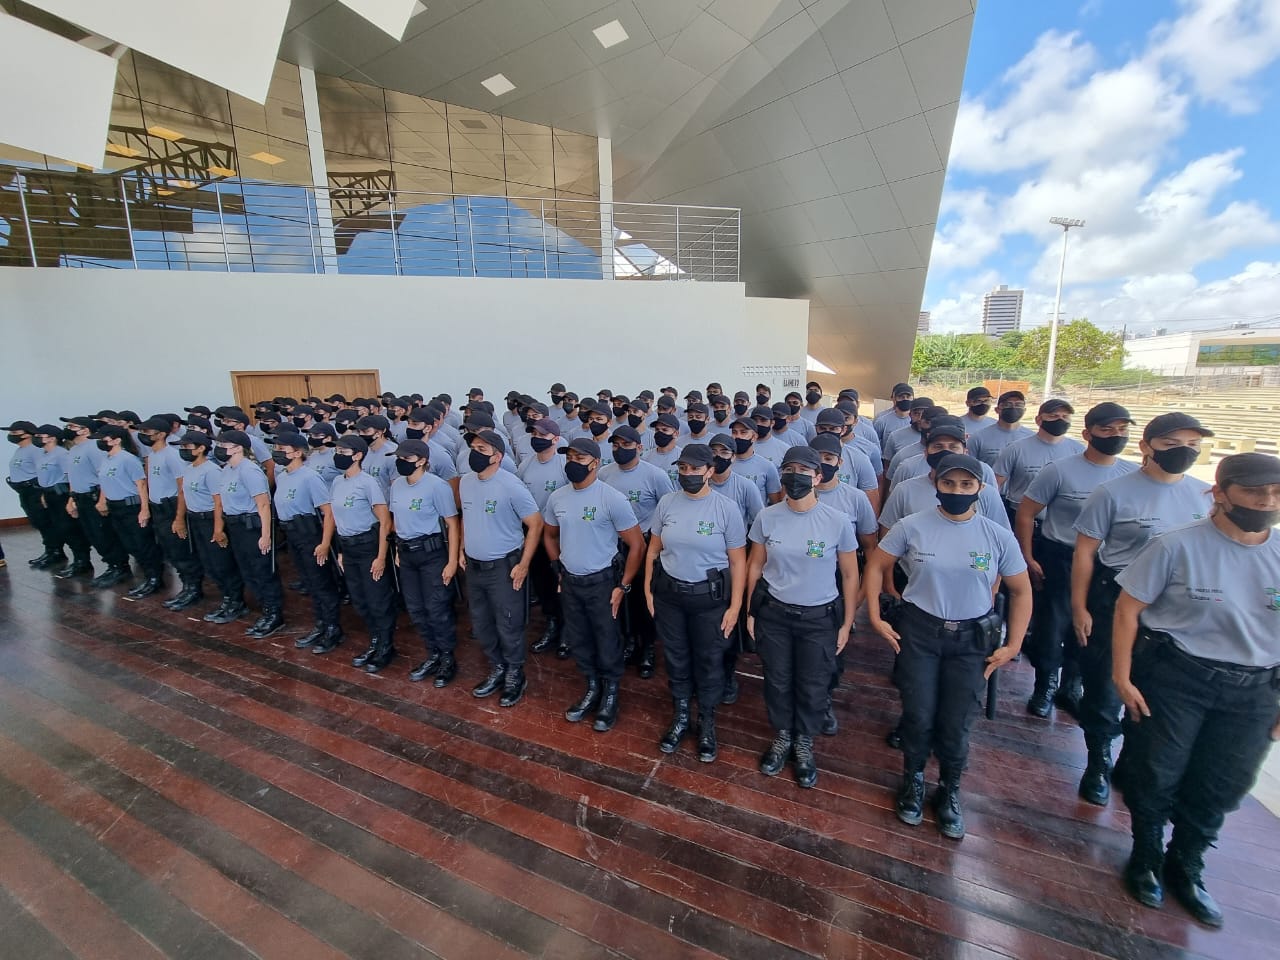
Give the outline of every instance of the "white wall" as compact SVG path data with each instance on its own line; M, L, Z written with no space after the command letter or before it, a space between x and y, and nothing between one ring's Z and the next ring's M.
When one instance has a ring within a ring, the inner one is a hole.
M671 383L683 391L720 379L728 390L752 388L741 375L744 366L805 365L808 302L746 298L743 284L717 283L464 278L327 276L8 268L1 270L0 418L50 422L107 408L137 410L142 416L201 403L214 406L231 401L230 370L378 368L384 391L464 394L478 384L495 403L511 388L542 397L554 380L585 396L606 386L629 394ZM15 496L6 485L0 488L0 518L20 516Z
M1179 333L1160 336L1139 338L1125 342L1123 366L1132 369L1145 369L1171 376L1184 376L1194 372L1197 356L1199 336L1193 333Z

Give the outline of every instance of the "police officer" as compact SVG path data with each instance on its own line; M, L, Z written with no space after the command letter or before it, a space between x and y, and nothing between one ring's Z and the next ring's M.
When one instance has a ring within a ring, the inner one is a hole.
M706 445L709 435L711 416L710 408L700 401L693 401L686 408L684 429L690 441Z
M1012 522L1023 496L1041 469L1047 464L1083 453L1085 448L1081 442L1066 435L1070 428L1074 409L1068 401L1060 398L1049 398L1041 404L1035 420L1038 429L1034 434L1011 443L1001 451L993 467Z
M272 456L277 466L274 504L296 571L313 606L314 628L294 642L295 649L304 649L321 642L328 647L336 647L342 635L339 620L340 601L333 579L326 567L331 554L335 527L329 486L308 463L309 442L301 433L280 436Z
M219 543L214 541L215 495L221 482L221 470L211 457L214 440L202 431L190 430L179 438L178 454L183 463L182 484L179 499L179 514L185 527L184 533L200 561L201 567L219 589L222 598L218 607L202 616L205 622L223 624L232 622L248 612L243 598L244 582L225 538Z
M389 493L391 484L396 475L394 458L397 447L396 442L389 437L390 422L386 417L376 414L363 417L355 423L356 433L365 441L368 449L361 463L362 469L380 484L385 500Z
M887 434L883 440L881 458L886 467L885 472L887 477L891 472L891 465L900 450L915 447L922 432L921 423L924 412L936 406L930 397L918 397L913 399L908 409L908 419L906 427ZM945 408L937 408L941 411L936 415L947 415Z
M600 450L596 442L580 438L559 450L566 455L565 472L570 484L553 491L543 510L543 542L551 562L558 563L565 636L587 685L582 697L564 712L569 722L579 722L594 709L596 713L593 729L606 733L616 722L619 710L619 682L626 665L616 617L638 578L643 560L644 541L631 504L623 494L600 479ZM625 566L620 562L619 542L626 546Z
M907 463L914 463L917 472L912 475L920 475L919 465L926 439L933 424L946 418L958 422L960 418L950 417L945 408L938 406L929 406L918 411L912 410L913 421L909 432L917 434L918 440L910 443L895 443L896 438L908 438L908 430L899 431L891 436L889 445L896 448L883 473L883 478L886 482L886 492L891 491L899 479L899 473ZM907 477L907 472L903 471L902 478Z
M544 509L551 494L568 483L565 473L565 456L557 451L562 439L560 427L554 419L547 417L535 422L530 441L532 455L519 465L517 475L529 491L540 512ZM562 630L563 624L558 586L558 575L543 543L539 543L530 566L530 579L546 621L544 632L530 649L538 654L556 646L559 659L567 659L571 651Z
M1086 411L1083 437L1088 445L1083 453L1045 464L1026 489L1017 508L1014 527L1035 590L1040 594L1035 609L1036 625L1028 639L1028 653L1036 673L1035 687L1026 707L1033 716L1046 717L1055 698L1073 713L1077 711L1082 690L1077 649L1071 624L1070 582L1076 536L1073 526L1088 496L1102 483L1135 470L1135 465L1117 458L1126 445L1131 417L1126 409L1108 401ZM1039 440L1038 436L1006 447L1006 453L1021 444Z
M1088 752L1088 764L1079 786L1080 795L1092 803L1103 806L1109 798L1112 773L1111 741L1122 732L1119 722L1121 703L1112 682L1112 625L1120 587L1116 579L1149 540L1172 529L1206 517L1211 507L1210 484L1185 474L1198 458L1202 437L1214 435L1194 418L1180 411L1157 416L1145 426L1140 447L1143 459L1141 468L1101 484L1088 498L1074 525L1077 536L1073 558L1071 603L1083 688L1078 716Z
M284 627L282 586L274 562L270 492L266 475L261 467L250 459L252 444L250 436L239 430L225 430L216 437L214 456L223 465L214 494L214 542L221 546L228 546L243 580L254 592L262 608L262 616L245 630L245 635L261 640Z
M334 463L335 448L338 435L333 425L329 423L317 423L312 426L307 434L309 450L308 464L328 486L343 472L338 470Z
M167 444L167 420L153 416L140 425L138 435L146 445L143 450L148 477L148 493L150 501L151 528L162 554L178 574L181 582L181 591L164 605L170 609L178 611L189 608L203 599L203 572L198 555L186 536L185 517L179 518L179 496L185 468L177 448Z
M47 516L51 537L59 557L65 558L63 546L71 547L73 562L58 569L57 574L63 579L92 571L89 553L89 543L83 532L68 511L71 494L68 472L71 466L71 454L61 444L63 430L55 425L47 424L39 427L33 436L33 445L37 450L40 492L43 506Z
M6 428L8 441L17 447L10 458L7 482L18 496L20 504L32 527L40 534L43 545L42 553L28 562L35 569L48 569L67 560L60 545L55 545L51 519L44 507L39 483L38 458L39 450L32 441L38 427L31 421L17 420Z
M461 538L457 507L450 484L429 472L432 451L426 441L409 439L399 445L396 460L397 479L393 482L389 505L396 536L396 567L408 612L423 642L426 658L408 674L415 683L433 675L436 688L446 687L456 676L456 627L451 586L458 570Z
M970 730L976 717L985 678L1018 655L1031 611L1031 589L1025 562L1011 533L977 512L978 493L984 484L981 462L964 454L947 454L935 466L937 507L904 518L895 524L868 563L866 586L870 624L896 652L895 678L904 706L901 734L905 776L895 804L898 818L912 826L923 821L925 764L932 751L939 759L939 784L932 800L939 830L947 838L962 839L965 824L958 794L961 775L967 762ZM881 618L880 594L898 560L905 559L910 571L895 629ZM1007 581L1010 600L1007 645L1000 647L1001 626L992 604L999 579Z
M806 392L804 398L804 404L800 411L801 418L815 425L818 414L824 409L822 405L823 393L822 385L815 381L811 381L806 384Z
M947 454L963 454L965 450L965 430L956 417L938 423L927 436L925 460L929 473L903 481L896 486L885 503L879 518L882 537L902 518L924 510L933 510L936 504L936 466ZM982 465L983 482L978 494L978 511L1006 529L1010 528L1007 512L997 491L995 477L990 467Z
M552 384L548 392L550 403L548 407L548 414L558 425L563 430L566 420L566 413L562 406L568 391L563 383L556 382Z
M129 577L128 556L112 528L95 508L99 497L98 470L106 456L91 439L96 423L92 418L84 417L63 418L67 426L63 435L71 442L68 475L71 494L67 504L67 511L70 517L77 521L86 540L99 554L107 565L106 570L90 582L97 587L110 586L123 581ZM77 575L65 569L54 575L60 578Z
M1000 394L996 409L998 418L996 422L970 435L968 446L971 455L993 467L1001 451L1010 444L1022 438L1032 436L1035 432L1020 423L1026 413L1026 400L1022 391L1012 390Z
M970 389L966 395L965 403L967 411L962 418L969 433L974 433L995 423L995 419L988 415L991 409L993 397L988 389L984 386L977 386Z
M784 455L791 445L790 440L785 441L773 435L775 423L785 430L786 421L785 413L780 412L776 414L771 406L762 405L751 409L750 418L756 431L755 454L767 460L780 470ZM785 408L785 403L779 405Z
M262 439L247 432L251 420L243 410L237 407L224 406L217 409L212 425L216 431L239 431L250 437L250 456L264 471L270 482L274 477L274 465L271 461L269 448L266 440L282 421L279 413L275 411L266 411L260 421L263 431Z
M653 424L652 433L654 448L646 453L643 458L647 462L663 470L674 484L678 475L677 460L683 448L679 442L680 432L680 422L672 413L660 413ZM703 432L705 432L705 421L702 421Z
M708 397L708 405L711 410L711 426L707 429L725 430L729 422L732 406L732 402L730 398L722 394L717 394Z
M126 552L136 560L143 570L144 580L125 595L133 599L141 599L160 591L163 561L159 548L147 527L150 521L146 471L137 454L137 449L130 431L124 426L108 425L100 428L93 436L98 448L107 454L100 465L98 476L100 492L96 508L99 514L106 517Z
M778 774L789 759L793 759L796 782L809 789L818 781L812 739L822 726L836 654L846 646L852 627L859 586L854 529L845 514L818 501L815 489L822 471L819 452L805 446L790 448L784 456L781 480L787 499L760 512L751 528L747 588L750 603L747 627L757 644L763 668L765 703L776 738L760 759L760 771L770 777ZM837 588L837 569L843 589L843 600Z
M1121 785L1131 816L1134 848L1124 874L1128 890L1144 906L1160 907L1165 886L1199 922L1215 927L1223 925L1223 913L1203 884L1204 853L1216 840L1227 813L1235 811L1253 784L1273 741L1280 740L1280 636L1276 623L1280 608L1276 574L1280 564L1280 459L1250 452L1224 458L1217 467L1211 516L1151 540L1118 578L1122 591L1117 604L1113 638L1113 680L1127 711ZM1162 849L1164 823L1171 819L1174 827L1167 851Z
M836 408L821 411L815 421L815 435L830 434L840 440L843 450L841 468L838 472L841 482L853 484L866 494L874 510L879 511L882 501L880 494L878 477L883 470L880 449L877 442L873 440L869 442L863 437L858 436L851 420L856 420L856 413Z
M912 387L903 381L893 386L890 396L893 406L876 417L872 424L881 446L883 447L889 435L898 430L906 428L910 424L909 412L915 395Z
M337 560L353 605L370 633L369 646L351 660L353 667L375 674L389 664L395 654L394 637L398 608L393 582L388 570L391 519L381 483L363 468L363 460L370 450L362 436L349 433L336 442L334 465L344 473L331 483L330 493L337 545ZM320 641L312 645L312 653L328 653L342 640L340 635L332 645Z
M476 698L488 697L501 690L500 706L510 707L517 704L526 690L524 633L528 615L528 571L542 534L543 521L533 497L521 481L502 467L506 452L505 441L495 432L486 428L472 438L467 472L460 482L463 548L460 564L466 572L466 586L473 627L491 667L489 674L472 692Z
M680 490L666 495L660 501L651 522L651 537L646 557L645 588L647 603L662 641L668 681L674 704L673 721L658 743L662 753L674 753L690 730L690 699L696 695L698 702L697 756L701 762L713 762L718 753L714 711L722 700L725 681L725 655L738 625L746 579L746 528L738 505L717 493L710 482L716 461L710 447L696 442L685 447L678 460Z
M731 424L729 431L734 443L735 461L735 473L755 484L766 504L779 503L783 497L777 467L769 460L758 454L755 447L759 436L755 420L741 416Z
M713 490L737 504L743 516L745 529L749 529L756 516L765 506L763 496L756 484L739 475L735 470L735 445L733 435L721 432L711 437L709 445L713 456L713 467L710 483Z

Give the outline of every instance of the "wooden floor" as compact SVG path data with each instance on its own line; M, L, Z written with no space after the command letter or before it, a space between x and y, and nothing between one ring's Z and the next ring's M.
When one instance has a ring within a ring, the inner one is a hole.
M400 660L376 678L350 667L356 637L327 658L293 650L292 640L310 624L303 599L292 598L288 630L262 643L243 638L243 623L216 628L165 610L154 599L135 603L27 568L39 546L31 532L4 531L9 568L0 572L0 956L7 960L199 958L588 958L889 958L1275 957L1280 937L1280 823L1253 800L1229 820L1220 848L1210 853L1207 882L1227 907L1224 931L1201 929L1175 905L1146 911L1124 896L1117 876L1128 851L1124 808L1095 809L1075 799L1084 748L1072 721L1027 718L1028 667L1017 663L1006 677L998 720L980 721L964 793L970 835L959 844L940 838L931 819L912 830L891 812L901 757L882 742L897 712L883 645L859 634L837 702L842 731L819 742L820 781L810 792L756 772L757 757L769 740L755 658L744 658L743 698L720 712L721 758L701 765L687 746L672 758L655 749L670 709L664 680L627 677L619 726L602 736L561 716L580 688L571 663L531 657L529 695L514 711L469 696L484 667L474 642L464 640L460 680L444 691L407 682L417 640L403 628Z

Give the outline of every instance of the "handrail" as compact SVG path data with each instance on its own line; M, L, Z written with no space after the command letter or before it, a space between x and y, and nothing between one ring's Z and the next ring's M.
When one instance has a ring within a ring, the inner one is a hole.
M37 170L0 165L0 217L9 222L7 236L0 232L0 265L265 272L660 280L739 281L741 211L727 207L596 201L576 198L462 195L373 188L295 185L231 178L199 182L164 180L132 170L117 174ZM603 249L611 225L614 243Z

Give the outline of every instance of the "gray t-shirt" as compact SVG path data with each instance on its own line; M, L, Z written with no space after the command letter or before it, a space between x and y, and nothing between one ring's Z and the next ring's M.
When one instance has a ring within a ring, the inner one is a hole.
M674 486L664 471L638 458L633 469L626 470L614 463L599 469L598 478L622 493L632 507L637 521L643 530L647 531L652 514L662 496L674 490Z
M51 451L39 450L37 457L38 481L40 487L47 488L58 484L70 482L68 476L71 463L71 458L69 453L65 448L55 445Z
M736 469L732 469L723 484L712 479L712 487L714 491L731 500L737 504L742 513L745 527L749 528L757 515L764 507L765 502L759 488L751 481L739 475Z
M566 571L575 576L584 576L596 573L609 566L618 552L619 533L637 526L635 515L625 495L598 478L582 490L569 485L559 488L551 494L541 514L548 525L559 528L560 560Z
M1066 437L1060 438L1054 443L1047 443L1037 433L1008 445L998 456L994 468L997 476L1006 478L1002 492L1005 500L1014 505L1018 505L1040 471L1048 464L1083 454L1085 447L1080 441Z
M184 464L183 485L183 494L188 512L209 513L214 509L213 493L217 490L220 483L220 469L214 461L207 459L200 465Z
M923 457L925 453L925 446L920 435L916 434L917 443L899 446L889 462L885 471L893 485L897 481L898 472L904 463L917 457Z
M107 454L99 449L92 440L72 445L69 451L70 457L70 464L67 472L71 490L76 493L85 493L98 485L97 472Z
M907 480L917 477L927 475L930 471L926 454L918 454L901 462L896 471L891 474L890 491L896 489L897 485ZM984 482L993 488L997 487L996 475L992 468L986 463L981 463L983 474Z
M378 521L372 507L387 503L380 483L366 473L358 472L352 478L341 474L330 487L331 502L337 533L341 536L348 537L367 532Z
M43 453L31 443L24 446L16 446L9 463L8 478L16 483L38 478L38 455Z
M145 451L147 467L148 491L149 500L154 504L177 495L177 483L183 472L184 464L176 448L166 445L159 451L149 450Z
M1116 580L1127 593L1147 605L1140 618L1145 627L1170 634L1180 649L1193 656L1249 667L1271 668L1280 665L1280 536L1273 528L1264 544L1244 545L1225 536L1209 518L1169 531L1146 545Z
M1148 540L1176 527L1207 517L1213 504L1209 495L1210 485L1186 474L1172 484L1160 483L1138 469L1101 485L1088 497L1074 525L1076 532L1103 541L1096 555L1101 564L1120 571L1131 563Z
M327 485L331 485L334 480L343 473L334 464L334 449L322 447L320 448L310 448L306 461L307 465L316 472Z
M254 498L260 495L269 493L269 485L264 472L257 464L245 458L236 466L228 464L223 467L219 476L220 483L215 492L220 496L223 514L231 516L256 513L258 508Z
M967 441L967 450L970 455L993 467L999 455L1008 445L1020 439L1034 435L1035 431L1021 424L1009 431L994 423L993 425L970 434Z
M537 504L524 484L512 473L499 469L491 478L484 480L474 473L466 473L459 481L466 557L482 561L493 561L505 556L523 545L525 534L522 519L538 512Z
M786 454L794 444L771 434L765 438L757 440L754 445L755 452L757 457L762 457L772 463L776 468L780 469ZM804 446L804 440L799 444ZM795 439L799 439L798 433Z
M964 521L950 520L935 508L914 514L895 524L879 546L887 553L904 560L908 579L902 598L933 616L948 620L967 620L983 616L991 610L997 577L1015 575L1026 570L1026 564L1012 532L978 513Z
M816 493L819 501L835 508L846 514L854 526L856 534L864 536L873 535L877 532L878 522L873 509L865 492L851 485L841 483L828 490L818 489Z
M277 471L274 501L278 518L283 521L306 515L315 516L320 505L331 503L329 488L315 471L305 464L293 471L282 469Z
M842 447L842 460L836 474L842 484L851 484L864 491L878 489L877 473L871 462L862 451L849 443Z
M882 509L879 520L881 526L890 529L901 519L919 512L933 510L939 506L933 479L927 474L900 482L888 497ZM978 512L1005 529L1010 529L1007 513L994 483L987 482L979 493Z
M922 448L922 436L913 426L906 429L898 430L888 435L882 446L882 460L890 463L890 471L896 455L903 450L913 450L918 453Z
M398 476L392 485L389 506L395 525L395 532L405 538L442 534L443 530L442 520L458 514L452 491L447 482L427 472L414 485L407 478Z
M728 550L744 547L746 543L746 529L740 511L734 503L714 490L709 495L699 498L690 497L682 491L673 492L663 497L655 511L652 521L652 533L662 539L661 563L663 570L673 578L690 583L705 581L709 571L728 569Z
M116 454L105 456L99 468L98 478L101 491L107 500L121 500L138 495L137 481L146 478L145 468L136 456L119 448Z
M429 449L428 464L428 472L446 482L458 477L458 472L454 464L452 456L444 444L436 440L434 436L426 441Z
M772 462L757 454L745 459L735 459L732 470L734 474L753 483L759 491L763 502L768 503L769 495L781 492L781 487L778 469Z
M377 480L382 489L384 501L389 493L392 481L398 476L395 464L395 458L398 444L387 438L379 450L369 449L361 462L362 471Z
M853 527L846 514L820 501L805 512L794 511L786 500L763 509L751 526L749 538L752 542L764 544L767 551L763 575L772 595L782 603L800 606L818 606L832 602L838 595L837 586L838 554L857 552L857 543Z
M566 456L556 453L547 462L540 462L535 455L521 463L517 471L517 475L529 490L540 511L545 506L550 496L555 490L568 484L564 471Z
M1137 465L1120 459L1110 466L1094 464L1081 454L1048 464L1040 471L1024 494L1024 498L1046 506L1041 513L1041 533L1048 539L1063 545L1074 546L1076 537L1074 525L1089 495L1103 483L1136 470Z
M678 484L678 477L679 473L676 461L683 449L680 443L676 442L669 445L664 449L656 447L645 454L642 459L665 472L673 485Z
M895 408L891 408L876 417L872 423L873 428L882 449L888 436L899 430L909 427L910 423L909 412L899 413Z

